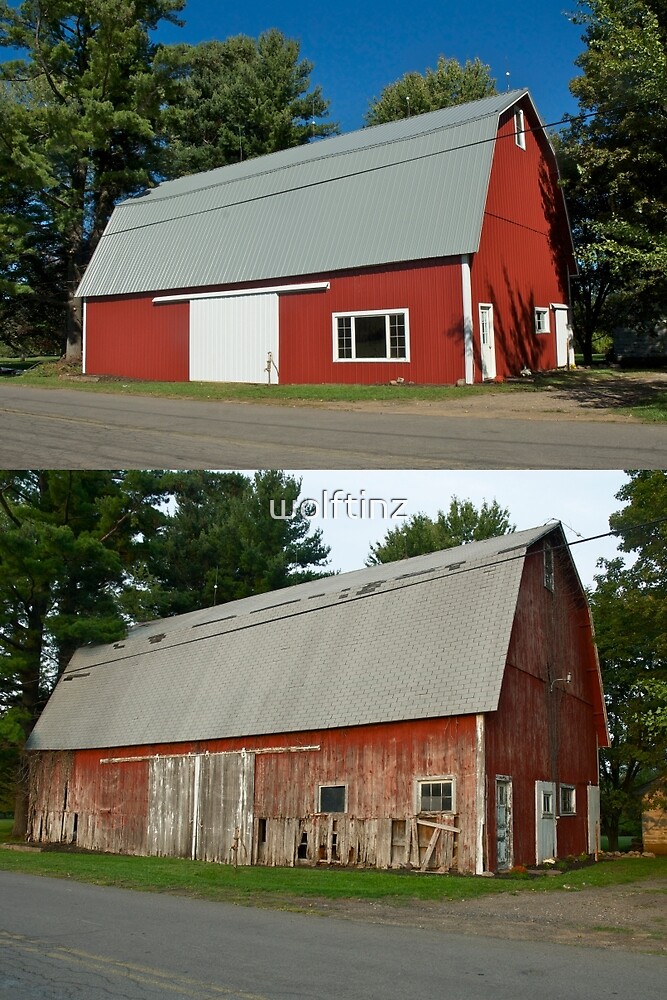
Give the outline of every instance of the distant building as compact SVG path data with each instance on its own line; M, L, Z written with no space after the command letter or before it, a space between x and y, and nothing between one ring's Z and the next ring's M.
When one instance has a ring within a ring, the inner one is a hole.
M553 151L528 91L515 90L475 102L361 130L169 182L117 206L76 294L84 298L84 371L154 380L307 383L379 383L399 378L416 383L471 383L566 366L573 361L569 307L569 277L575 272L571 236Z
M337 576L133 628L125 641L80 649L64 672L30 738L29 836L36 842L75 842L86 848L133 854L175 855L236 864L287 865L326 863L484 872L597 850L599 843L598 747L607 745L605 709L588 605L559 523Z

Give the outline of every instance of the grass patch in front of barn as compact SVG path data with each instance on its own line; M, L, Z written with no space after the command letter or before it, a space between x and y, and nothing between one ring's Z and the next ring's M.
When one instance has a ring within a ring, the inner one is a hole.
M53 850L27 852L0 847L0 869L145 891L162 892L236 904L292 909L316 908L319 902L339 900L377 900L396 905L408 905L413 901L464 900L499 892L536 891L582 891L589 887L612 886L650 878L667 878L667 858L635 858L601 862L574 870L547 875L494 878L456 875L423 874L412 871L379 871L374 869L235 867L175 858L140 857Z

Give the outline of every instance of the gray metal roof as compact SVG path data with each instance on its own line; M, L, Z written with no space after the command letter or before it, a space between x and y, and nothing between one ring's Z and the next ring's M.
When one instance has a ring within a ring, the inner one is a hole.
M478 247L499 115L528 94L527 90L515 90L474 102L361 130L161 184L144 195L121 203L115 210L76 294L84 297L220 285L327 272L349 268L470 253Z
M497 708L526 548L545 535L562 529L553 524L426 555L327 578L133 628L126 639L114 644L84 647L76 653L56 687L27 744L33 750L113 747L289 732L493 711Z

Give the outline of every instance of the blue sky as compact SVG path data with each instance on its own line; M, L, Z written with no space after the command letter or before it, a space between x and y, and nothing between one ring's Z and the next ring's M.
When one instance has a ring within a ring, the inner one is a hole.
M272 3L250 0L239 7L202 0L189 0L183 14L187 26L180 30L169 26L160 30L158 37L165 42L195 42L238 34L254 36L273 26L301 43L301 55L315 64L311 79L331 102L330 117L346 132L362 127L369 100L378 96L384 87L409 71L423 72L428 67L435 67L439 54L463 61L477 57L489 65L499 90L507 89L506 72L512 87L528 87L545 122L559 121L564 113L578 110L567 85L578 72L572 62L583 49L580 27L571 23L567 15L576 9L576 0L516 0L500 5L490 0L468 0L464 3L431 2L401 3L391 0L361 3L344 0L328 4Z

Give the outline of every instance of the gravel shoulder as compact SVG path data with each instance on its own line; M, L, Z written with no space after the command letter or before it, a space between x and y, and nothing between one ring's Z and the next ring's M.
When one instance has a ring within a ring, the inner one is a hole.
M342 901L303 899L298 908L304 911L351 920L392 925L416 926L447 932L515 940L536 940L562 944L650 953L667 956L667 878L619 886L584 889L510 891L463 901L427 902L414 901L398 904L362 900Z

